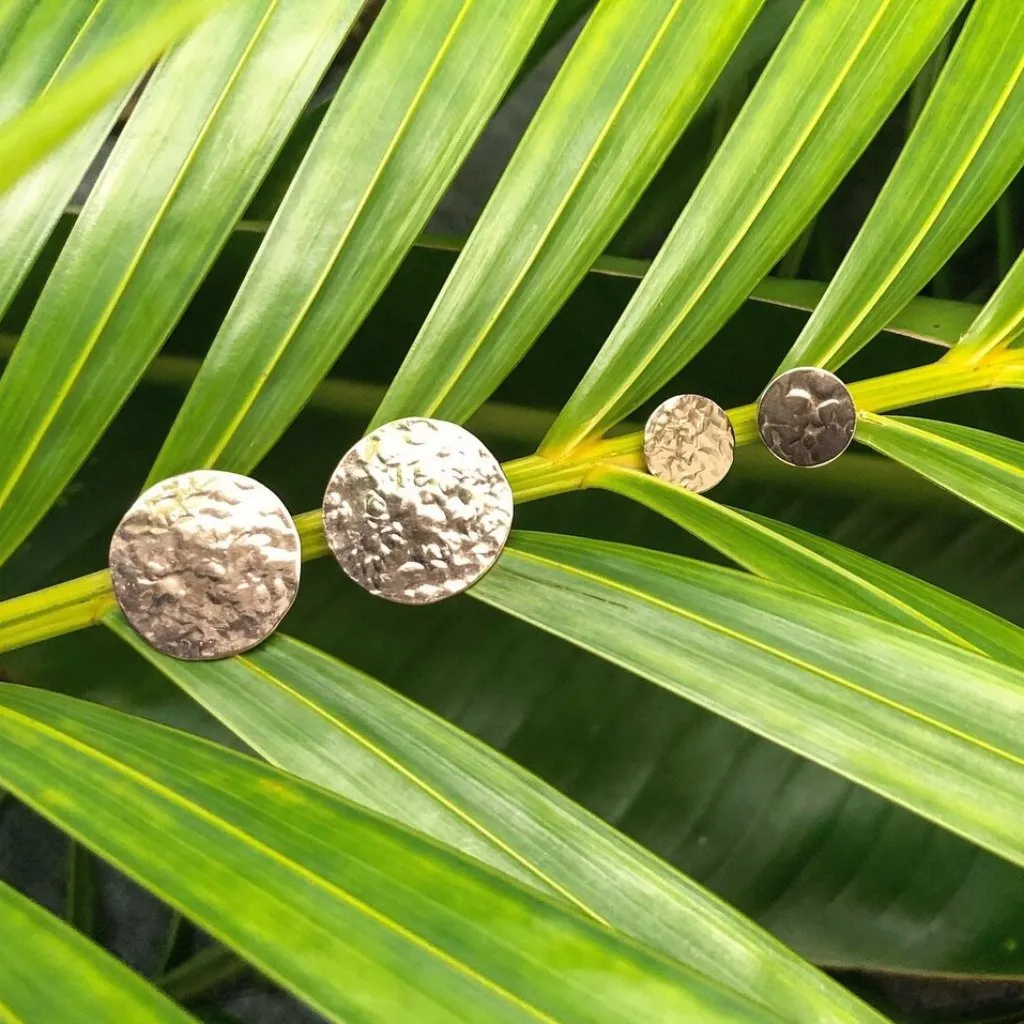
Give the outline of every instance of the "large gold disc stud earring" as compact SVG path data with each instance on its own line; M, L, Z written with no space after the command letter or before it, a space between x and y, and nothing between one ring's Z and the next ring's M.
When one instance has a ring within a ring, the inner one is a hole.
M850 391L835 374L817 367L801 367L785 372L771 382L762 395L758 407L757 420L760 436L769 451L780 460L794 466L809 468L824 466L839 457L853 440L856 423L856 410Z
M734 432L726 412L711 399L698 395L686 394L670 398L657 407L647 421L644 432L644 454L648 471L652 475L697 493L708 491L724 479L733 463L735 440Z
M510 531L514 511L512 490L497 460L472 434L454 423L413 416L387 423L360 440L340 461L327 486L323 504L324 531L331 549L345 573L370 593L398 603L417 605L429 604L460 593L475 582L496 563Z
M189 660L210 660L247 651L271 634L289 609L298 591L301 561L300 541L294 522L279 497L257 481L232 473L204 470L167 478L147 490L129 509L114 532L109 551L109 565L117 601L131 625L150 645L169 656Z

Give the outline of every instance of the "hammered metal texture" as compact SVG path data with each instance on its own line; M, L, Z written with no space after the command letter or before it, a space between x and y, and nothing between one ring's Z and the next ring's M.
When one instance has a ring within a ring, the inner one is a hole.
M724 479L732 465L735 442L733 428L724 410L713 401L703 396L688 394L670 398L657 407L647 421L644 433L644 452L647 468L652 475L697 493L708 491Z
M783 373L770 384L761 397L758 408L758 429L764 444L779 459L794 466L812 468L829 464L844 452L853 439L856 423L856 410L850 393L841 380L829 371L815 367L801 367Z
M456 424L414 416L385 424L358 442L340 461L326 489L323 506L325 534L332 551L346 574L371 593L398 603L420 605L432 603L463 591L488 571L498 558L509 533L513 517L513 494L497 460L472 434Z
M300 539L290 514L274 493L253 479L221 471L198 471L169 478L148 489L128 510L113 535L109 553L109 565L117 599L130 624L152 646L166 654L186 660L210 660L247 651L272 633L292 604L298 589L301 561Z

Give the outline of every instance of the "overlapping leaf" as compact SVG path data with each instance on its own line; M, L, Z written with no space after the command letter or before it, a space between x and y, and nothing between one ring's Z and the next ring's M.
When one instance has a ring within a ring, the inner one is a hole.
M853 0L840 4L804 4L622 318L549 433L542 450L555 456L621 419L651 395L705 345L791 244L860 154L963 5L961 0Z
M923 288L1000 196L1024 164L1024 79L1024 6L1017 0L977 0L952 54L894 170L826 294L782 364L781 370L807 364L838 368L870 340L902 305Z
M637 5L605 0L595 10L529 128L373 420L373 426L407 415L428 415L461 422L483 403L521 358L609 242L706 95L764 0L655 0Z
M145 1021L150 1024L197 1024L194 1018L176 1006L173 1002L110 956L13 889L0 882L0 945L4 951L0 961L0 1018L11 1024L53 1024L58 1021L84 1020L94 1024L124 1024L128 1021Z
M183 310L236 221L360 7L360 0L306 0L285 4L262 0L255 4L228 5L171 55L155 74L77 222L0 383L0 430L6 440L0 451L0 563L7 558L47 510L95 444Z
M1020 500L1024 481L1024 444L981 430L932 420L861 413L858 421L857 439L916 471L935 483L1019 530L1024 530L1024 503Z
M8 685L0 687L0 779L3 785L252 961L333 1021L409 1019L451 1024L457 1021L662 1020L781 1022L780 1018L613 933L308 783L193 737L51 693Z
M35 102L0 126L0 194L4 194L9 187L109 104L113 102L173 44L207 15L216 4L206 0L163 0L154 13L141 4L132 3L117 5L136 13L136 24L90 60L88 65L74 70L50 84ZM91 16L82 25L86 35L91 27ZM102 4L97 2L92 13L98 14Z
M959 361L977 362L1005 348L1016 347L1016 343L1024 332L1024 252L1022 252L989 301L947 358L950 362Z
M1024 673L960 649L781 586L697 562L626 546L539 534L519 534L499 565L472 590L473 595L635 672L868 787L1017 864L1024 865L1024 827L1012 809L1024 791L1024 749L1014 722L1024 709Z
M245 472L252 468L280 436L351 338L412 244L522 62L554 0L523 0L515 4L495 4L489 0L439 0L425 18L418 3L387 4L343 82L238 295L153 469L153 479L204 465Z
M2 7L0 29L0 77L0 123L6 122L64 78L85 59L102 52L111 41L138 23L150 6L138 2L110 4L97 0L27 0L20 4L11 3ZM125 94L120 95L45 161L0 197L0 315L6 310L49 233L110 128Z
M784 523L734 509L651 476L609 466L592 474L591 483L636 500L668 518L749 570L765 578L880 617L901 625L991 656L1017 668L1024 669L1024 630L976 605L850 549Z
M140 641L119 615L106 619L114 630L254 749L273 763L399 821L561 898L585 913L685 963L792 1022L876 1020L876 1015L693 883L506 758L366 676L316 650L279 634L249 654L207 666L162 657Z

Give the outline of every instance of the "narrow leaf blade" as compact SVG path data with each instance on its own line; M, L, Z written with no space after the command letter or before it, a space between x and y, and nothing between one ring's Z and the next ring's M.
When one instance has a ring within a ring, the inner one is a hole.
M251 470L284 431L351 338L407 252L524 59L554 0L523 0L515 4L495 4L489 0L437 0L428 19L416 3L386 4L341 86L210 351L152 471L152 480L201 465L245 472Z
M0 384L0 430L8 440L0 453L0 562L6 559L45 513L85 459L173 327L241 213L360 8L360 0L296 0L287 4L263 0L231 6L212 18L158 68L82 212L38 302Z
M4 953L0 960L0 1018L20 1024L52 1024L56 1021L87 1020L92 1024L123 1024L127 1021L143 1021L159 1024L196 1024L195 1019L119 962L21 894L0 881L0 940Z
M683 367L711 338L794 241L863 150L963 6L962 0L852 0L841 4L804 4L621 319L547 436L541 451L555 456L620 421Z
M859 783L1019 865L1024 865L1024 827L1014 809L1024 786L1024 748L1015 725L1024 707L1024 673L890 624L756 578L690 560L621 545L538 534L519 534L498 567L473 588L472 595L583 647Z
M594 10L511 161L374 418L371 427L407 415L426 415L462 422L484 402L519 361L607 245L681 135L764 0L658 0L640 5L606 0Z
M864 346L896 311L924 287L996 201L1024 164L1024 79L1024 7L1016 0L978 0L910 139L825 296L780 367L784 370L803 365L821 365L836 369Z
M1024 444L978 429L918 418L889 416L861 413L858 418L857 439L918 473L1015 528L1024 531L1024 506L1021 502L1021 491L1024 484Z
M731 508L650 476L609 466L591 475L590 482L641 503L683 527L748 570L768 579L990 656L1019 669L1024 669L1024 630L974 604L848 548L776 520Z

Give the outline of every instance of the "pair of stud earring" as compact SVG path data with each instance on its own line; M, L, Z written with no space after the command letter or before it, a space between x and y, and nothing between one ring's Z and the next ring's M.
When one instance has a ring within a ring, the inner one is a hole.
M187 660L208 660L243 653L272 634L298 593L301 563L300 537L288 509L272 491L251 478L221 471L201 470L165 479L144 492L123 517L112 538L108 561L117 602L136 632L159 652ZM415 417L387 423L360 440L342 457L329 481L323 501L323 525L329 547L345 573L371 593L399 603L428 604L459 593L477 581L497 561L512 526L513 492L497 460L472 434L454 423Z
M857 413L850 392L836 375L817 367L800 367L781 374L768 385L758 402L757 425L761 441L776 458L791 465L809 469L824 466L838 458L853 440ZM657 407L648 420L644 432L644 456L650 474L698 493L709 490L725 478L733 462L735 442L734 430L725 411L708 397L688 394L672 397Z

